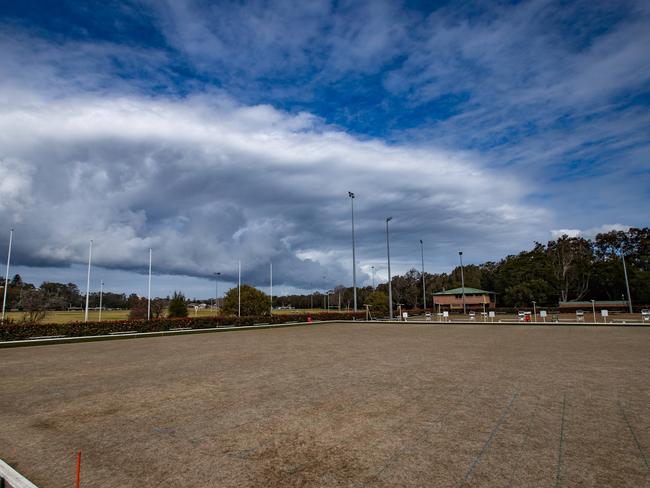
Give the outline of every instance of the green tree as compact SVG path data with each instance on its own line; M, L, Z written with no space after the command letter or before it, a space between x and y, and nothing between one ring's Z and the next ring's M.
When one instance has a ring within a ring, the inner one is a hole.
M374 315L384 315L388 314L388 295L381 291L376 291L369 293L363 305L370 305L370 313Z
M270 315L270 297L261 291L252 286L245 284L241 286L241 316ZM224 296L222 309L223 313L231 315L237 315L239 307L238 292L238 288L232 288Z
M186 300L183 294L175 291L173 295L170 300L168 308L168 317L172 318L187 317L188 315L188 311L187 307Z

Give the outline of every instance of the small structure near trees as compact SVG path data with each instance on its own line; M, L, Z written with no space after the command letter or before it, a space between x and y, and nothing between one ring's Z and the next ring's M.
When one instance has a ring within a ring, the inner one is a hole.
M464 287L464 293L465 297L463 301L463 288L456 288L440 292L433 293L433 304L442 310L453 311L457 310L462 311L464 302L467 309L479 310L486 309L494 309L496 305L496 295L494 292L468 287Z

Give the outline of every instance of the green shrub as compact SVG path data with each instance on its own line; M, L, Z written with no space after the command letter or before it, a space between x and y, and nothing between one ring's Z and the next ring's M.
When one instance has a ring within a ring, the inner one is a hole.
M188 311L186 302L185 298L183 294L175 291L169 303L168 310L168 318L182 318L188 316Z
M370 313L373 315L387 315L389 311L388 302L388 294L381 291L374 291L369 294L365 301L364 305L366 304L370 306Z
M241 315L245 316L266 315L270 315L270 297L261 291L249 285L245 284L241 286ZM231 315L237 315L239 310L239 294L237 286L229 290L225 295L223 301L222 312Z
M106 335L112 332L123 332L127 331L144 332L151 332L166 331L176 328L207 329L214 328L247 326L262 323L279 324L289 322L306 322L309 315L316 321L365 319L365 312L352 313L344 312L324 312L312 314L288 314L268 316L250 316L246 317L226 316L214 316L190 318L164 318L152 320L128 320L93 322L86 322L31 324L19 322L10 323L6 322L0 329L0 341L22 340L38 336L55 336L78 337L83 336Z

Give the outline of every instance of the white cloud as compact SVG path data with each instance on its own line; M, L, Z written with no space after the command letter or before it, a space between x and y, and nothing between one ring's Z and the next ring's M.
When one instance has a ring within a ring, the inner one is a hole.
M402 241L424 236L433 244L444 234L463 242L479 236L494 249L530 242L530 228L547 220L546 212L523 203L526 193L516 179L502 172L498 178L468 156L419 147L386 144L377 140L360 140L328 126L308 114L290 115L267 106L240 106L222 98L204 95L183 100L84 96L50 99L23 94L18 104L6 104L0 113L0 144L3 161L18 161L20 180L4 179L3 201L12 201L11 211L2 213L0 225L18 224L16 243L23 263L63 265L85 262L89 238L95 241L95 260L99 266L143 270L148 248L153 247L157 271L208 277L217 269L232 277L239 258L253 279L265 280L267 262L276 261L278 283L304 285L322 278L348 280L349 201L346 197L348 189L357 192L360 265L383 258L383 219L388 212L395 217L396 253ZM10 197L24 191L32 197L24 199Z
M631 226L622 224L603 224L603 225L582 230L580 229L555 229L550 231L552 238L556 239L565 235L572 237L582 237L586 239L594 239L598 234L613 231L628 231Z

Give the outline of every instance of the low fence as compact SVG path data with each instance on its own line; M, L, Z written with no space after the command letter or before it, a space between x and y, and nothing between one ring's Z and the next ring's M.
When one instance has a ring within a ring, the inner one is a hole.
M0 487L3 488L39 488L23 476L2 460L0 460Z

